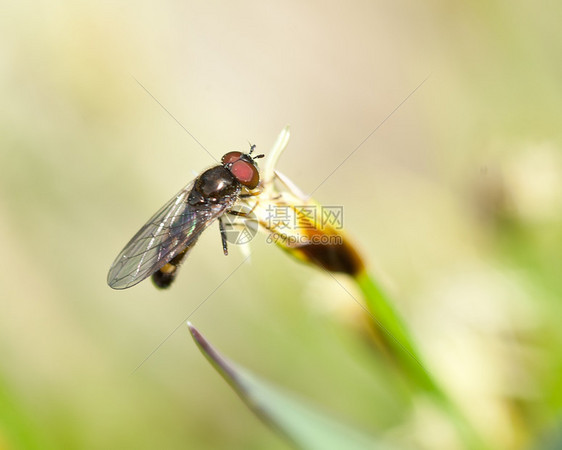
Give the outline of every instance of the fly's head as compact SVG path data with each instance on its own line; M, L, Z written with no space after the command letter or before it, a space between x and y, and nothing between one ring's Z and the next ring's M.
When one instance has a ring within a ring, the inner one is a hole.
M251 190L256 188L260 181L260 177L256 159L263 158L263 154L252 156L252 154L256 146L252 144L249 153L243 153L238 151L234 151L227 153L223 156L221 161L224 167L229 170L239 183Z

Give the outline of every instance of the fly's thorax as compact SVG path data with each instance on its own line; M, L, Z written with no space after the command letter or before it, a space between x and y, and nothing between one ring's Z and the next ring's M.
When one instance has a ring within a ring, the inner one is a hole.
M192 193L194 198L196 196L200 197L205 201L219 201L226 196L236 194L239 192L240 187L239 183L229 170L222 166L217 166L207 170L200 175L195 182Z

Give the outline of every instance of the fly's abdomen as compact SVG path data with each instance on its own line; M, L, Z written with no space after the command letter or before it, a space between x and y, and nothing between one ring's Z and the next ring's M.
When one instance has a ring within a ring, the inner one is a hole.
M162 267L158 270L152 274L152 279L154 284L159 288L168 288L172 283L177 275L179 267L189 250L193 246L194 242L191 246L185 249Z

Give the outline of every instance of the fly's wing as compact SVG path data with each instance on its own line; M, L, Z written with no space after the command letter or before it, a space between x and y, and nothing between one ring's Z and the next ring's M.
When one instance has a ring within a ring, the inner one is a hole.
M236 199L236 195L226 198L222 202L215 204L207 204L194 206L186 203L193 186L193 181L182 190L158 211L135 235L116 258L109 271L107 281L109 286L115 289L124 289L135 285L158 270L186 248L192 246L204 230L216 219L232 206Z

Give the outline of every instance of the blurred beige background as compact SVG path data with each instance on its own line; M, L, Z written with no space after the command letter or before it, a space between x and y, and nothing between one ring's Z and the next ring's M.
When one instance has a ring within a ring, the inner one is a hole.
M0 290L0 448L286 448L286 444L257 421L200 355L183 325L135 373L129 374L209 295L190 320L228 356L270 380L302 394L343 418L391 441L417 448L455 448L446 422L420 400L409 414L408 401L385 389L386 370L378 366L344 317L359 308L338 285L317 270L298 264L258 236L251 244L252 258L213 293L244 258L237 248L224 258L217 226L205 233L170 291L157 291L148 281L123 292L112 291L104 281L111 262L132 235L164 202L213 160L135 81L135 77L217 158L227 151L247 148L249 140L266 153L284 125L291 124L292 139L278 167L306 192L311 192L430 74L430 78L313 194L321 204L345 206L345 226L409 323L436 375L447 385L482 432L498 448L524 448L556 424L561 405L560 273L562 201L562 43L559 30L562 8L555 2L347 2L94 2L7 2L0 17Z

